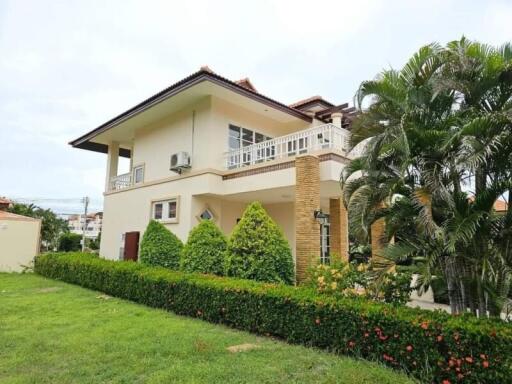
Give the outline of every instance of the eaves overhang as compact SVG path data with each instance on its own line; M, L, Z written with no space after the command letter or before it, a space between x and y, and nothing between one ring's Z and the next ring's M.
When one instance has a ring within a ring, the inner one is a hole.
M283 112L308 122L312 122L312 117L309 115L238 84L214 73L206 69L201 70L187 77L159 92L117 116L78 138L69 142L73 147L106 153L108 149L107 145L90 141L95 137L100 134L149 109L153 106L193 86L205 81L209 81L224 88ZM129 150L121 147L120 152L121 156L129 157Z

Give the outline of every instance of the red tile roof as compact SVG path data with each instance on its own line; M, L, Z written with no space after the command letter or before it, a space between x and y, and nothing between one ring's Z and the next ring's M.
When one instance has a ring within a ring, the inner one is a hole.
M248 77L244 78L234 82L239 85L252 91L257 92L256 88L254 86L249 79Z
M250 88L232 81L221 76L212 71L209 67L203 66L199 71L175 83L108 121L98 127L74 140L68 143L74 147L107 153L107 146L103 144L89 141L95 136L109 129L128 118L147 109L154 104L174 95L191 86L205 80L208 80L222 86L289 114L306 121L311 122L312 118L304 112L272 99ZM120 155L126 157L130 156L129 150L124 149L120 151Z
M306 104L308 104L314 102L321 102L325 104L330 104L328 105L333 106L335 105L331 103L324 99L319 95L317 95L301 100L289 105L289 107L293 108L297 108Z

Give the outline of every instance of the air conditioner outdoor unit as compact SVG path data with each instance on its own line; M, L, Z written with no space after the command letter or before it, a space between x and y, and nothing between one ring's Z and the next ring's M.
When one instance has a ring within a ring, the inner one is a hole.
M188 153L186 152L177 152L179 153L172 154L171 157L170 166L170 170L174 171L180 174L181 174L184 169L187 169L191 167L190 157Z

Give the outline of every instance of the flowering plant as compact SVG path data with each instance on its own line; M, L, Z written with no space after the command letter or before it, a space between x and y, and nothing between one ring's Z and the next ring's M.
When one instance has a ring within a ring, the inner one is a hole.
M336 262L330 265L320 264L310 269L308 273L308 278L306 284L316 289L319 293L323 293L339 297L344 297L363 296L373 300L402 305L408 301L411 290L410 284L411 280L410 273L372 269L371 264L361 264L340 262Z

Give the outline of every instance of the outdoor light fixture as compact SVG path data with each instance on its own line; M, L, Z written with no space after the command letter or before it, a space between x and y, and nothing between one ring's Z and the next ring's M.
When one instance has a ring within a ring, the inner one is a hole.
M315 210L314 213L314 218L316 219L318 223L322 225L327 224L329 215L326 214L322 212L321 208L320 210Z

